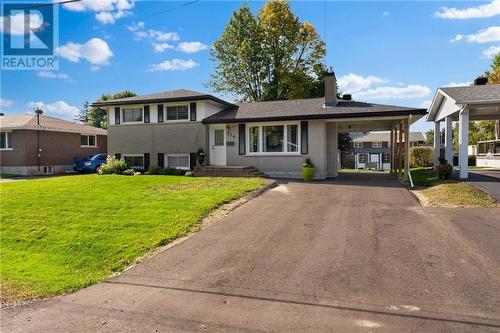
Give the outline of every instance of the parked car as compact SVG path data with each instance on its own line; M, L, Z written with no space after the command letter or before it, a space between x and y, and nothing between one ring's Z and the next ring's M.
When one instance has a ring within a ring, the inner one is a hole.
M107 154L97 154L95 155L90 155L82 159L75 159L75 162L72 169L78 172L97 172L99 167L103 164L106 164Z

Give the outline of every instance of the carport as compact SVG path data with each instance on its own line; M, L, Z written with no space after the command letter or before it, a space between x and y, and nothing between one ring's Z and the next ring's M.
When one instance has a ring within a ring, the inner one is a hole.
M390 131L390 141L389 145L390 151L390 172L399 176L404 182L408 182L409 178L409 141L410 126L425 115L426 110L422 109L409 112L404 112L405 114L401 116L401 112L387 112L386 115L375 117L362 117L342 119L336 119L338 133L357 132L386 131Z
M500 120L500 85L496 84L494 85L479 85L456 87L451 87L439 88L436 93L429 109L427 120L434 122L435 126L434 131L434 165L438 165L440 157L444 158L451 164L454 156L453 147L452 130L452 121L459 121L459 179L468 179L468 146L469 140L468 136L469 126L469 121L486 120ZM440 130L441 121L445 123L445 142L443 147L441 143Z

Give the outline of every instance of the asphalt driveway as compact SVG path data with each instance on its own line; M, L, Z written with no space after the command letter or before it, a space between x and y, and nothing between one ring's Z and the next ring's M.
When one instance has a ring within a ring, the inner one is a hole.
M335 181L320 183L289 182L283 184L239 208L223 219L185 241L136 266L115 278L76 293L3 311L1 320L2 332L18 331L59 332L78 331L99 332L182 332L205 331L246 332L307 332L498 332L500 326L500 209L449 209L420 207L408 191L388 175L346 175Z

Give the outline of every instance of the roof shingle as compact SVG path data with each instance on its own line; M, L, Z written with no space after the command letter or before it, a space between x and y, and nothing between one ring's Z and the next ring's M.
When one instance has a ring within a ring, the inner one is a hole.
M492 84L488 85L477 85L454 87L446 87L440 88L444 93L453 99L458 103L470 102L474 103L475 102L479 103L480 102L496 101L500 100L500 84Z
M37 124L37 119L36 115L22 115L18 116L0 116L0 129L22 129L39 130L63 132L82 133L86 134L107 135L107 131L104 129L65 120L44 115L40 115L40 125Z

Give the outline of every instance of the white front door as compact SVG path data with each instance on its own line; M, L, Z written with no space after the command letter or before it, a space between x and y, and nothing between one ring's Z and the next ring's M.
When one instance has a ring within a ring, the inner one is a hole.
M379 154L370 154L370 162L375 163L377 163L377 165L376 169L379 169L379 163L380 159L379 158Z
M209 136L210 161L210 165L219 166L226 166L226 140L225 125L210 125Z

